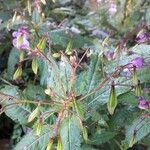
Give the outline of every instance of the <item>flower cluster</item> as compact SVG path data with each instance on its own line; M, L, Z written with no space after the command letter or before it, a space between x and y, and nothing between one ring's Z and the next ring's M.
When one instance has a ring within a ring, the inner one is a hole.
M13 32L12 37L13 35L14 40L13 38L13 46L17 48L18 50L27 49L29 48L29 40L28 42L29 31L27 27L23 26L19 28L18 31Z

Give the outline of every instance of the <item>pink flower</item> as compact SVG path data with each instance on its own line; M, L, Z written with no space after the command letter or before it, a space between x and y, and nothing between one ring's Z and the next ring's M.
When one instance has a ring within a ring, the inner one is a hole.
M109 14L113 16L113 14L114 16L117 11L117 5L113 3L111 3L110 6L109 11L108 9Z
M131 77L134 66L135 67L138 69L142 68L144 65L144 58L142 57L137 57L132 60L131 61L131 62L127 64L125 69L123 70L122 74L127 77Z
M132 68L134 66L137 68L142 68L144 65L144 58L142 57L137 57L131 61L129 65L130 66L131 64Z
M143 96L140 96L138 99L139 103L138 101L138 108L146 110L147 109L149 109L149 101L145 100Z
M14 37L13 42L13 46L17 48L18 50L25 49L29 48L29 43L28 39L29 33L28 28L24 26L23 26L19 28L18 31L13 32L12 36Z
M109 61L113 60L114 52L110 51L107 51L106 56L108 60Z

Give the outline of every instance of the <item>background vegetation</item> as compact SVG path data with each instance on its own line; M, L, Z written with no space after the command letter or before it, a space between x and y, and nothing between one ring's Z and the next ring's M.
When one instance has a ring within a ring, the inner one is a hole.
M150 18L150 0L48 0L0 0L0 103L1 113L0 120L0 138L10 138L9 149L20 150L48 150L52 149L63 150L105 150L150 149L150 115L149 111L150 85L150 58L149 32ZM15 44L13 40L17 40Z

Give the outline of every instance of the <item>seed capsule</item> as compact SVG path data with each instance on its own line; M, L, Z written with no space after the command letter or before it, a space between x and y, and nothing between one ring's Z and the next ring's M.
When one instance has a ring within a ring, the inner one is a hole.
M111 89L108 102L107 105L108 110L111 115L113 115L115 109L117 105L117 97L115 88L114 83L114 81L111 86Z

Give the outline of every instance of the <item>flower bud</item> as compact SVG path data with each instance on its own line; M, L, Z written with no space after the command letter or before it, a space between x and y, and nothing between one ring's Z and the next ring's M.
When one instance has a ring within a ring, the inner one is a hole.
M107 103L107 107L110 114L113 115L115 109L117 105L117 97L115 88L114 81L111 86L111 89L108 102Z

